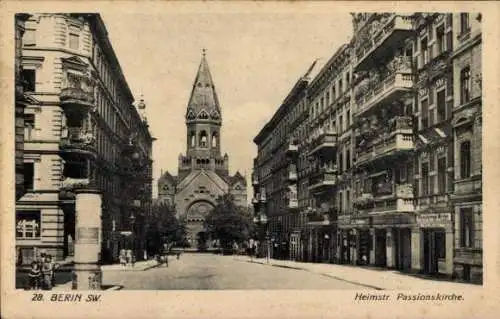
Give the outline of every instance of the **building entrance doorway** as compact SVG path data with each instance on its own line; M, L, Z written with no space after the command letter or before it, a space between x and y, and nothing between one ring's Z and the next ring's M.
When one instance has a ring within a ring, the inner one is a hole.
M375 265L378 266L385 267L387 264L387 250L386 245L387 231L384 229L375 229Z
M200 231L202 232L198 232L196 236L196 243L197 247L196 248L201 251L203 251L207 249L208 247L208 234L204 231Z
M439 259L444 259L446 246L445 239L445 231L438 229L423 229L423 240L424 264L423 271L427 274L437 274L439 271Z

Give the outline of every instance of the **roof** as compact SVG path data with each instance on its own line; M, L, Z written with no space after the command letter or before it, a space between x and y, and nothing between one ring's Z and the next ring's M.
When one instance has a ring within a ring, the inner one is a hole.
M177 181L177 177L173 175L171 175L167 170L166 172L162 174L158 180L158 182L161 182L167 180L175 184Z
M220 121L221 117L221 113L220 106L213 81L206 58L204 51L194 82L190 98L188 103L186 115L186 120L190 121L212 119L210 120Z
M239 182L243 182L244 185L246 185L246 180L244 176L239 173L241 172L238 171L234 174L236 175L231 176L229 180L229 183L231 186Z

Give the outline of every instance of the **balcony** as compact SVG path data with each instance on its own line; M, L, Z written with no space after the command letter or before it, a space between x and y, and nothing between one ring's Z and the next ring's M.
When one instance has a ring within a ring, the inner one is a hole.
M359 211L366 214L381 214L392 213L413 212L415 211L414 200L410 198L397 198L391 197L393 198L374 198L372 205L361 208L359 208Z
M309 156L313 155L318 152L323 151L333 150L336 148L337 144L337 135L335 132L331 131L325 131L327 132L323 132L319 135L311 140Z
M332 221L329 213L327 212L314 212L308 215L307 224L309 226L324 226L331 225Z
M379 138L379 140L362 150L358 150L357 160L357 164L360 165L368 163L378 159L387 157L392 156L400 155L415 149L412 132L410 131L405 132L400 130L391 133L388 138Z
M72 190L79 188L84 188L88 186L90 182L89 178L73 178L67 177L62 181L61 188L63 190L69 191Z
M298 207L298 200L296 187L291 187L288 193L288 208L291 209L297 209Z
M387 22L383 23L376 22L372 25L373 31L364 39L359 40L363 45L356 50L356 59L355 66L356 70L365 70L371 67L386 56L392 51L401 43L413 34L414 26L414 20L412 16L394 15Z
M61 138L60 145L60 149L62 153L75 153L95 157L97 156L95 136L91 133L79 127L69 127L67 137Z
M415 77L410 69L402 69L397 70L383 79L379 81L372 88L368 89L364 93L357 95L356 103L357 107L356 115L360 116L370 110L374 110L377 105L385 104L398 99L403 95L410 91L413 88Z
M331 188L335 186L337 182L337 171L334 169L326 168L322 168L316 173L311 175L309 179L309 188L308 186L309 191L323 191Z
M457 180L454 181L454 193L452 196L452 201L467 200L481 200L482 196L482 174L478 174L469 178Z
M286 151L286 155L292 157L297 156L298 154L298 145L296 145L292 143L290 143Z
M259 184L259 179L256 173L253 173L252 176L252 185L254 186L258 186Z
M411 212L415 211L414 203L413 186L412 184L396 184L391 186L391 182L385 183L387 187L383 187L384 190L388 190L387 194L383 193L378 194L364 193L353 200L353 206L357 208L360 212L367 213L381 213L404 212Z
M67 110L71 110L75 108L82 110L91 110L94 106L94 96L91 90L86 91L81 88L75 87L68 87L62 89L60 93L60 103L63 108Z

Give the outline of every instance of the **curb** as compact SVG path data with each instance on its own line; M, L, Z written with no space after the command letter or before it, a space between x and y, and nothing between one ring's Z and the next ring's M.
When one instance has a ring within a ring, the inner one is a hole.
M324 273L311 270L306 268L289 266L272 263L268 263L256 261L250 261L246 260L246 262L253 263L257 263L263 265L267 265L275 267L285 268L290 269L306 271L312 273L318 274L326 277L338 280L357 285L377 290L386 290L386 288L371 285L353 281L347 280L340 277L335 276Z

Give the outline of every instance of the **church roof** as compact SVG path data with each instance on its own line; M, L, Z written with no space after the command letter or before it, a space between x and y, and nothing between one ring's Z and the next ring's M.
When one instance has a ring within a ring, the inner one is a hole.
M199 170L195 171L191 171L183 180L179 182L178 187L177 185L178 190L181 190L188 186L188 185L201 175L205 175L219 188L223 191L227 191L227 184L216 172L208 170Z
M202 57L196 76L187 108L186 116L186 120L190 121L197 120L208 120L208 119L220 121L221 115L220 107L214 84L212 78L206 58L204 50Z
M167 171L161 175L159 179L159 182L166 180L171 182L175 184L177 181L177 177L172 175Z
M244 186L245 184L246 186L246 180L244 176L239 173L241 172L238 171L234 174L236 175L231 176L230 179L229 183L231 186L237 183L238 182L242 182Z

